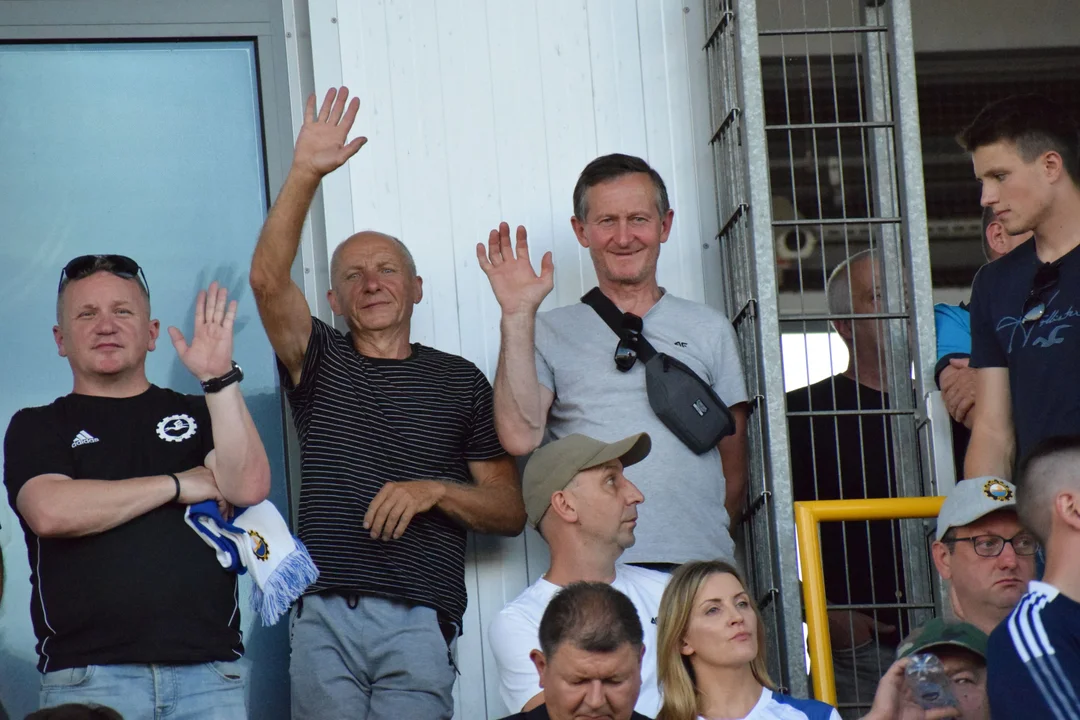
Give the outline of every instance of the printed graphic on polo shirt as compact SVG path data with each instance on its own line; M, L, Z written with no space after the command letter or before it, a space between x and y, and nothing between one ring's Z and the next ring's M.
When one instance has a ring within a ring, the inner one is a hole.
M1064 343L1066 332L1072 328L1072 324L1062 324L1067 320L1080 317L1080 311L1076 311L1071 304L1064 312L1058 309L1048 310L1060 292L1056 290L1046 303L1048 313L1036 321L1024 323L1023 317L1003 316L996 325L997 332L1010 332L1006 352L1011 354L1015 347L1029 347L1045 348Z
M186 414L177 414L168 416L161 420L158 424L156 429L158 437L168 442L181 442L190 438L195 434L197 427L195 420L190 416Z

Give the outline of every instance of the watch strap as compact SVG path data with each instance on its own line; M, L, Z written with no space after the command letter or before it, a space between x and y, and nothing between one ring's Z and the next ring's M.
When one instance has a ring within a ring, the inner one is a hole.
M204 393L216 393L228 386L243 379L243 373L239 365L233 360L231 370L221 376L201 382Z

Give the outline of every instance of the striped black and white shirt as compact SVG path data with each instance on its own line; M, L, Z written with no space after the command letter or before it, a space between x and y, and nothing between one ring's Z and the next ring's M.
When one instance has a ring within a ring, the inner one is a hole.
M991 634L988 647L988 672L987 687L993 718L1036 718L1048 720L1080 720L1080 604L1060 593L1058 588L1043 582L1031 581L1029 589L1009 616Z
M416 515L401 538L389 541L373 540L362 524L370 502L386 482L425 479L472 483L468 462L488 460L505 454L494 430L492 388L483 373L466 359L413 343L408 359L392 360L364 357L355 350L351 338L313 317L312 330L298 385L293 388L287 370L280 368L301 445L302 469L298 532L321 573L308 592L341 589L406 600L435 608L442 618L460 626L467 599L464 582L465 530L437 510Z

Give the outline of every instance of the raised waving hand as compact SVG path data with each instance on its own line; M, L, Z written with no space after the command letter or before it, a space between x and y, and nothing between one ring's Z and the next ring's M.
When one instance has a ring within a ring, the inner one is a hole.
M228 301L228 290L214 281L206 291L200 291L196 301L193 337L189 346L181 331L175 327L169 327L168 332L178 356L187 369L202 382L225 374L231 370L233 346L233 328L237 307L237 300Z
M359 98L353 98L346 107L349 92L346 86L331 88L324 97L317 116L315 112L315 94L310 95L306 103L304 121L296 142L293 161L293 168L320 178L339 168L367 142L367 137L358 137L346 143L360 105Z
M497 300L505 314L524 313L535 313L542 301L553 288L553 271L552 252L548 252L542 257L539 276L534 270L530 262L526 228L518 226L516 232L516 250L511 246L509 225L503 221L498 228L491 230L487 247L482 243L477 244L477 255L480 266L487 276Z

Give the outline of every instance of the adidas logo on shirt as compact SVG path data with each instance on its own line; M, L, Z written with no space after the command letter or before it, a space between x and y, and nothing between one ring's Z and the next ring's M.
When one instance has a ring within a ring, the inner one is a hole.
M74 437L71 447L74 448L83 445L95 443L99 442L99 439L93 436L83 429Z

